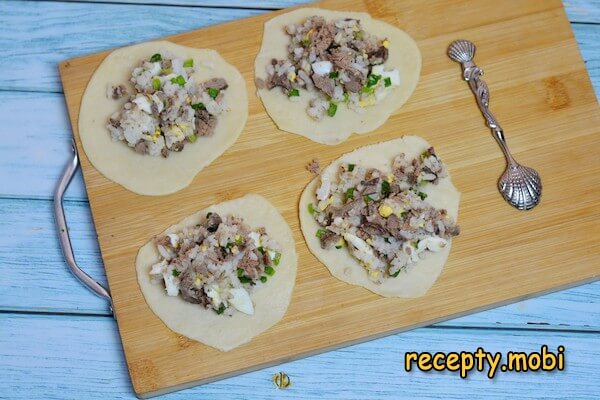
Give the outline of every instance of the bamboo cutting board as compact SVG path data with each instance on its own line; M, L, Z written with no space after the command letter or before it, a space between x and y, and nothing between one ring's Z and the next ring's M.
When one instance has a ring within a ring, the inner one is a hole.
M198 175L189 187L167 197L138 196L105 179L89 163L78 139L77 124L81 96L89 79L107 51L63 62L59 67L72 124L129 370L136 394L146 397L199 384L247 371L527 298L535 295L598 279L600 267L598 216L600 212L600 108L560 1L393 1L330 0L319 4L323 8L369 12L372 16L403 28L418 42L424 60L420 83L410 101L375 133L353 137L339 146L323 146L277 129L254 94L253 63L261 42L263 23L275 14L269 14L169 37L170 41L193 47L216 49L243 73L250 93L249 120L237 143ZM459 219L462 230L440 279L426 296L414 300L387 299L338 281L308 251L299 228L297 205L300 193L312 177L303 167L316 155L323 165L357 147L405 135L414 133L427 139L445 161L462 196ZM265 196L280 210L294 231L299 257L299 271L292 300L284 320L243 346L225 354L171 332L147 307L136 281L134 262L139 247L170 225L203 207L252 192ZM468 86L460 78L460 66L446 57L446 46L458 37L474 41L478 48L476 63L485 70L492 95L491 108L504 127L516 158L539 170L545 188L540 206L529 212L516 211L504 203L495 186L504 166L504 157L485 126Z

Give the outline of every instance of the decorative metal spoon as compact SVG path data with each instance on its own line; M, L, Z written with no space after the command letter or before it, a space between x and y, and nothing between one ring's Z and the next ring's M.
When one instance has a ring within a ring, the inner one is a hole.
M512 156L507 145L503 130L489 109L489 90L487 84L479 77L483 75L483 70L476 66L473 60L476 48L472 42L465 40L456 40L449 45L447 54L453 60L461 64L463 73L463 79L467 81L475 97L480 110L484 117L488 126L492 131L505 156L507 163L507 168L499 180L498 187L501 194L508 203L519 210L530 210L540 202L542 189L541 177L534 169L519 164Z

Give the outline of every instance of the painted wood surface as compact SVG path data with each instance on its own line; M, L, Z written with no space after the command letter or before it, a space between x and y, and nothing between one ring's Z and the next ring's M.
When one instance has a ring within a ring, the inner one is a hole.
M163 399L342 399L346 400L385 399L479 399L502 398L512 399L535 398L596 399L600 383L593 377L600 368L600 348L597 344L597 333L586 333L481 329L457 329L423 328L417 330L353 346L164 396ZM110 318L0 315L0 322L4 333L0 334L0 346L3 356L0 360L0 397L30 400L33 393L43 399L96 399L131 398L132 394L115 322ZM540 351L541 344L547 344L554 352L559 345L566 347L566 370L561 372L499 373L495 380L488 380L484 372L472 372L464 381L452 372L404 372L404 353L408 351L431 352L474 351L480 346L491 352L524 351ZM292 379L292 388L285 390L276 389L271 381L272 374L284 370Z
M6 0L0 3L0 15L3 27L3 34L0 38L0 43L5 53L0 62L3 75L0 79L2 90L61 92L61 85L58 76L57 63L66 59L124 45L183 32L206 26L260 14L267 10L193 7L174 7L160 6L156 8L130 4L108 4L101 2L90 6L88 2L27 2ZM584 58L588 63L587 68L593 76L600 76L600 61L597 53L590 52L587 58L584 51ZM590 39L589 44L594 48L600 45L587 32L594 29L584 24L576 24L574 28L576 35L581 28L582 37ZM586 9L593 10L600 8L597 0ZM590 11L591 21L596 21L595 12ZM32 34L29 26L36 26ZM154 18L158 11L161 18ZM281 2L282 6L290 2Z
M55 63L65 58L236 18L252 15L300 1L223 1L160 0L161 7L148 7L176 24L165 24L142 5L130 5L120 0L115 4L68 3L7 1L0 2L0 40L4 53L0 62L3 72L0 76L1 127L0 166L0 345L0 398L80 398L82 393L91 398L129 398L133 397L113 320L103 316L86 318L61 314L86 313L106 315L106 305L81 287L67 271L58 249L48 199L65 162L71 135ZM592 372L598 369L591 358L599 349L600 283L595 283L450 321L443 328L419 330L324 354L279 367L292 375L295 385L292 392L275 391L269 381L272 368L177 394L176 398L259 398L270 397L315 398L353 398L355 391L364 398L439 397L463 398L464 391L472 397L483 398L491 389L495 395L506 391L506 397L565 397L545 380L540 382L536 374L506 375L492 382L469 378L467 387L460 379L442 374L407 374L402 371L400 361L405 350L429 349L440 339L463 351L478 345L474 340L495 326L496 350L507 351L529 343L533 349L556 335L576 339L578 345L563 341L582 374L556 373L551 375L565 385L583 389L572 393L571 399L600 391L600 385ZM101 281L105 280L81 178L77 177L68 192L67 213L78 261ZM597 94L600 90L600 13L599 0L565 1L566 9ZM116 15L124 15L131 31L122 36L118 23L109 22ZM462 337L455 339L445 330L450 326L459 326ZM31 316L29 312L53 313L49 317ZM168 7L172 4L190 3L195 7ZM181 13L194 17L177 21ZM209 8L205 5L218 6L223 12ZM383 349L379 352L370 348L372 344ZM238 10L240 4L252 10ZM582 329L586 334L571 333Z

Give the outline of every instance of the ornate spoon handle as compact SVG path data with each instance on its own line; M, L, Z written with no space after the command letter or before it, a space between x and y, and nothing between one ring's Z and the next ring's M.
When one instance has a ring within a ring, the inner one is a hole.
M456 61L461 62L463 70L463 79L468 82L469 86L475 97L479 108L486 122L487 126L491 129L494 136L501 148L509 164L514 164L515 162L510 152L501 126L489 109L489 105L490 95L488 86L481 78L484 72L471 60L464 62L452 58Z
M448 46L448 56L453 60L460 63L463 71L463 79L468 82L469 86L475 97L479 108L487 124L504 153L507 163L507 169L500 179L498 189L507 202L518 209L525 210L535 207L540 202L542 186L539 174L531 168L520 165L513 157L510 152L501 126L489 109L489 101L490 97L488 85L481 79L483 72L473 61L475 50L475 44L465 40L457 40Z

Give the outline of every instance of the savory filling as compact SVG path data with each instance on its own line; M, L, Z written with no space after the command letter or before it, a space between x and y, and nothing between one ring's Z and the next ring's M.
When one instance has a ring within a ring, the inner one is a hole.
M383 65L388 58L389 40L378 38L366 31L359 20L347 18L328 22L321 16L312 16L302 23L287 25L285 30L291 41L288 47L287 59L273 59L267 67L267 81L257 80L257 86L271 89L279 86L291 101L298 101L301 96L310 96L309 106L306 111L310 117L320 121L324 116L334 117L339 106L344 104L349 108L359 113L364 112L364 108L375 105L401 83L398 69L387 70Z
M250 296L255 289L266 284L270 277L274 275L281 260L280 246L268 236L264 228L252 229L237 216L229 216L223 219L216 213L208 213L205 220L200 224L157 238L156 245L161 257L160 261L151 267L150 275L153 283L164 283L167 295L176 296L181 295L183 300L213 310L218 314L232 315L236 310L251 316L254 312L254 307Z
M142 61L139 66L133 69L130 80L134 87L134 93L128 94L124 85L108 85L107 96L115 100L128 95L128 100L121 109L110 116L107 126L113 141L124 141L138 153L167 157L171 151L177 152L182 151L186 144L196 142L199 137L212 135L217 124L218 116L229 110L224 97L228 84L223 78L214 78L199 84L190 76L194 71L194 60L163 56L157 53Z
M353 164L342 164L334 182L326 175L321 176L321 184L316 193L316 203L309 204L308 210L321 227L316 233L323 249L335 248L340 250L347 246L349 253L363 265L372 281L380 283L389 278L394 278L413 264L426 257L427 253L440 251L447 245L449 239L459 234L459 228L444 209L435 209L425 200L427 195L420 190L424 185L436 185L439 179L446 176L445 168L432 147L417 158L410 160L402 153L393 159L392 173L388 174L376 169Z

